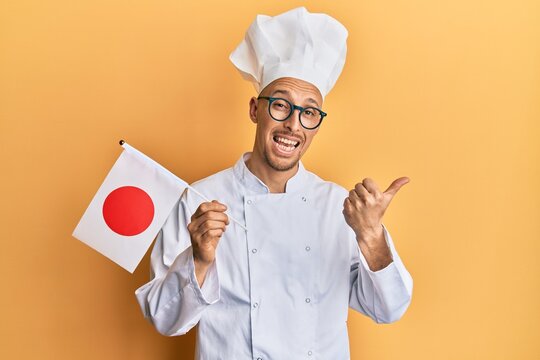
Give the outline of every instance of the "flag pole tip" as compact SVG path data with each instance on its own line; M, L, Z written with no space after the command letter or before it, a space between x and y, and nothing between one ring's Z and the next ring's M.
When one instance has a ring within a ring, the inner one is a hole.
M119 142L120 145L123 145L125 142L122 138Z

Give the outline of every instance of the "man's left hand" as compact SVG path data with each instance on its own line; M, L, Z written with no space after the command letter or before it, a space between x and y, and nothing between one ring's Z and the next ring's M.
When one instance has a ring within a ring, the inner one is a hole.
M349 196L345 199L343 212L346 222L354 231L361 250L371 269L375 271L383 268L392 262L391 252L386 243L382 225L382 218L391 201L397 192L401 187L409 182L409 178L405 177L401 177L393 181L389 187L383 192L381 192L375 182L371 178L366 178L360 183L356 184L354 189L349 192Z

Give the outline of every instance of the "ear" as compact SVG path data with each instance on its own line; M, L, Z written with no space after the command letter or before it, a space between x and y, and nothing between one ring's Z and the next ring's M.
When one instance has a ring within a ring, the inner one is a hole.
M252 122L256 124L257 122L257 115L258 105L258 101L256 97L252 97L250 100L249 105L249 115Z

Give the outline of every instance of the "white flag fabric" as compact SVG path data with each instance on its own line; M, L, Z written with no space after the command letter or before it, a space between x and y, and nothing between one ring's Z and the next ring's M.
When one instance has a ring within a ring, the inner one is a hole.
M85 243L132 273L138 265L184 190L188 184L142 153L124 142L122 145L124 149L108 174L79 222L72 235L76 238Z

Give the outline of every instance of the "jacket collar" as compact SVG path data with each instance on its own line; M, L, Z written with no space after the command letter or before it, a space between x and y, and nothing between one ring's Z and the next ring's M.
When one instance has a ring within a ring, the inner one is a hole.
M234 174L238 181L249 191L256 194L261 194L270 193L269 188L247 168L245 161L249 159L252 153L250 152L245 152L240 158L233 167ZM305 188L305 184L307 173L301 161L299 161L298 170L295 175L288 180L285 187L285 193L293 193Z

